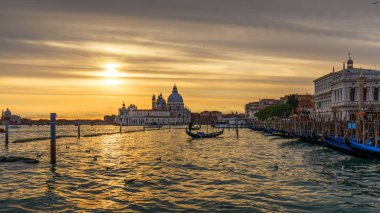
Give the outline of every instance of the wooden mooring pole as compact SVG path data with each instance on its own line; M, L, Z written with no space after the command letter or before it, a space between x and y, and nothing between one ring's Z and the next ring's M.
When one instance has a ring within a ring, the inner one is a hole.
M81 136L81 132L80 125L81 125L79 120L77 120L77 138L79 139Z
M236 111L235 121L236 135L237 138L239 138L239 130L237 120L237 113Z
M378 139L379 135L378 128L378 122L376 119L374 123L374 128L375 142L375 147L378 147Z
M5 145L8 145L9 141L9 121L7 120L3 121L5 122Z
M51 156L51 164L55 165L56 163L56 113L51 113L50 116L50 129L51 137L50 135L51 144L50 142L51 148L50 146Z
M122 133L122 119L120 118L119 125L119 129L121 135Z

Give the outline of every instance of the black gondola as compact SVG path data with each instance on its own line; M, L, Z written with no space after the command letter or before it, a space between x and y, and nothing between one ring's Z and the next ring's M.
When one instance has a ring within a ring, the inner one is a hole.
M224 128L222 131L210 133L209 134L201 133L194 133L190 132L187 128L186 131L186 132L190 137L195 138L211 138L216 137L224 133Z

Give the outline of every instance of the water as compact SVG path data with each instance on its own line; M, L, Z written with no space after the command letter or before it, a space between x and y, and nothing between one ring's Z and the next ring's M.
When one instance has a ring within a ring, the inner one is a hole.
M0 155L18 155L35 158L37 153L42 153L41 163L34 165L19 163L0 163L0 211L6 211L158 211L229 211L262 212L274 211L287 212L333 211L346 212L377 212L380 201L380 164L373 161L355 158L321 147L274 137L268 137L247 129L240 130L238 140L235 131L226 131L223 137L210 139L190 140L182 128L168 130L138 132L77 139L73 138L62 138L57 141L58 163L56 170L52 172L49 162L49 140L15 144L10 143L8 149L1 145ZM47 136L49 129L45 127L25 127L11 130L11 140ZM119 127L106 126L98 127L82 126L82 133L117 132ZM76 127L58 127L59 134L76 135ZM124 180L137 179L132 184L125 184ZM93 156L98 156L95 162Z

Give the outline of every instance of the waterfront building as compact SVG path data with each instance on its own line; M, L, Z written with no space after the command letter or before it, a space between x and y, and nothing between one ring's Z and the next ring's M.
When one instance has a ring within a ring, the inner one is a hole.
M103 120L105 124L115 124L116 122L117 116L115 115L105 115Z
M213 124L217 122L215 121L221 120L223 116L222 112L216 111L204 111L200 113L200 119L202 124Z
M280 100L272 99L262 99L258 102L252 102L245 105L245 116L247 120L255 120L258 118L254 115L258 112L268 106L271 106L276 105L281 103L281 101Z
M376 111L380 110L379 90L380 86L380 70L364 69L354 67L354 62L349 53L349 58L346 63L343 63L343 69L338 71L333 68L332 72L314 80L315 93L314 95L315 101L316 115L331 120L335 116L340 119L349 119L352 114L356 111Z
M294 109L294 113L298 114L303 113L313 113L315 110L315 106L314 99L313 95L307 93L305 94L295 94L285 95L285 96L280 98L280 101L283 103L287 103L288 99L291 95L294 95L296 97L297 101L297 107L298 108Z
M142 125L157 124L161 125L172 124L174 125L179 124L186 124L190 123L191 119L191 113L189 109L185 107L184 102L182 97L179 93L175 84L172 91L173 92L169 95L167 103L162 94L162 92L157 98L153 93L151 105L151 109L138 109L137 105L131 104L127 107L124 102L120 109L116 120L117 124L126 125Z
M22 123L22 118L18 115L12 115L11 111L7 108L5 112L4 110L2 111L1 120L5 121L4 120L7 118L9 120L9 124L14 125L21 125Z
M307 93L305 94L299 94L297 95L297 99L298 103L296 111L297 113L302 112L314 112L315 108L314 98L313 95Z

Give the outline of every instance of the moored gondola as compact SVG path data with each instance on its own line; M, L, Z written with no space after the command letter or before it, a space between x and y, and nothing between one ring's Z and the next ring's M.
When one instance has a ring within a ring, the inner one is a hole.
M347 146L355 150L359 153L373 158L380 158L380 147L375 147L373 141L369 140L367 140L365 144L360 143L359 144L355 138L350 138L352 139L347 138L346 141Z
M342 137L334 137L326 135L323 138L324 144L328 147L337 151L347 154L357 157L364 158L372 158L372 156L367 154L367 153L360 152L355 149L354 149L349 145L349 141Z
M326 146L337 151L339 151L347 154L354 155L356 151L348 146L347 145L344 140L343 138L336 138L331 136L325 135L323 138L323 140Z
M256 127L252 125L248 125L250 126L246 126L250 129L256 131L261 131L261 132L265 131L265 128L257 127Z

